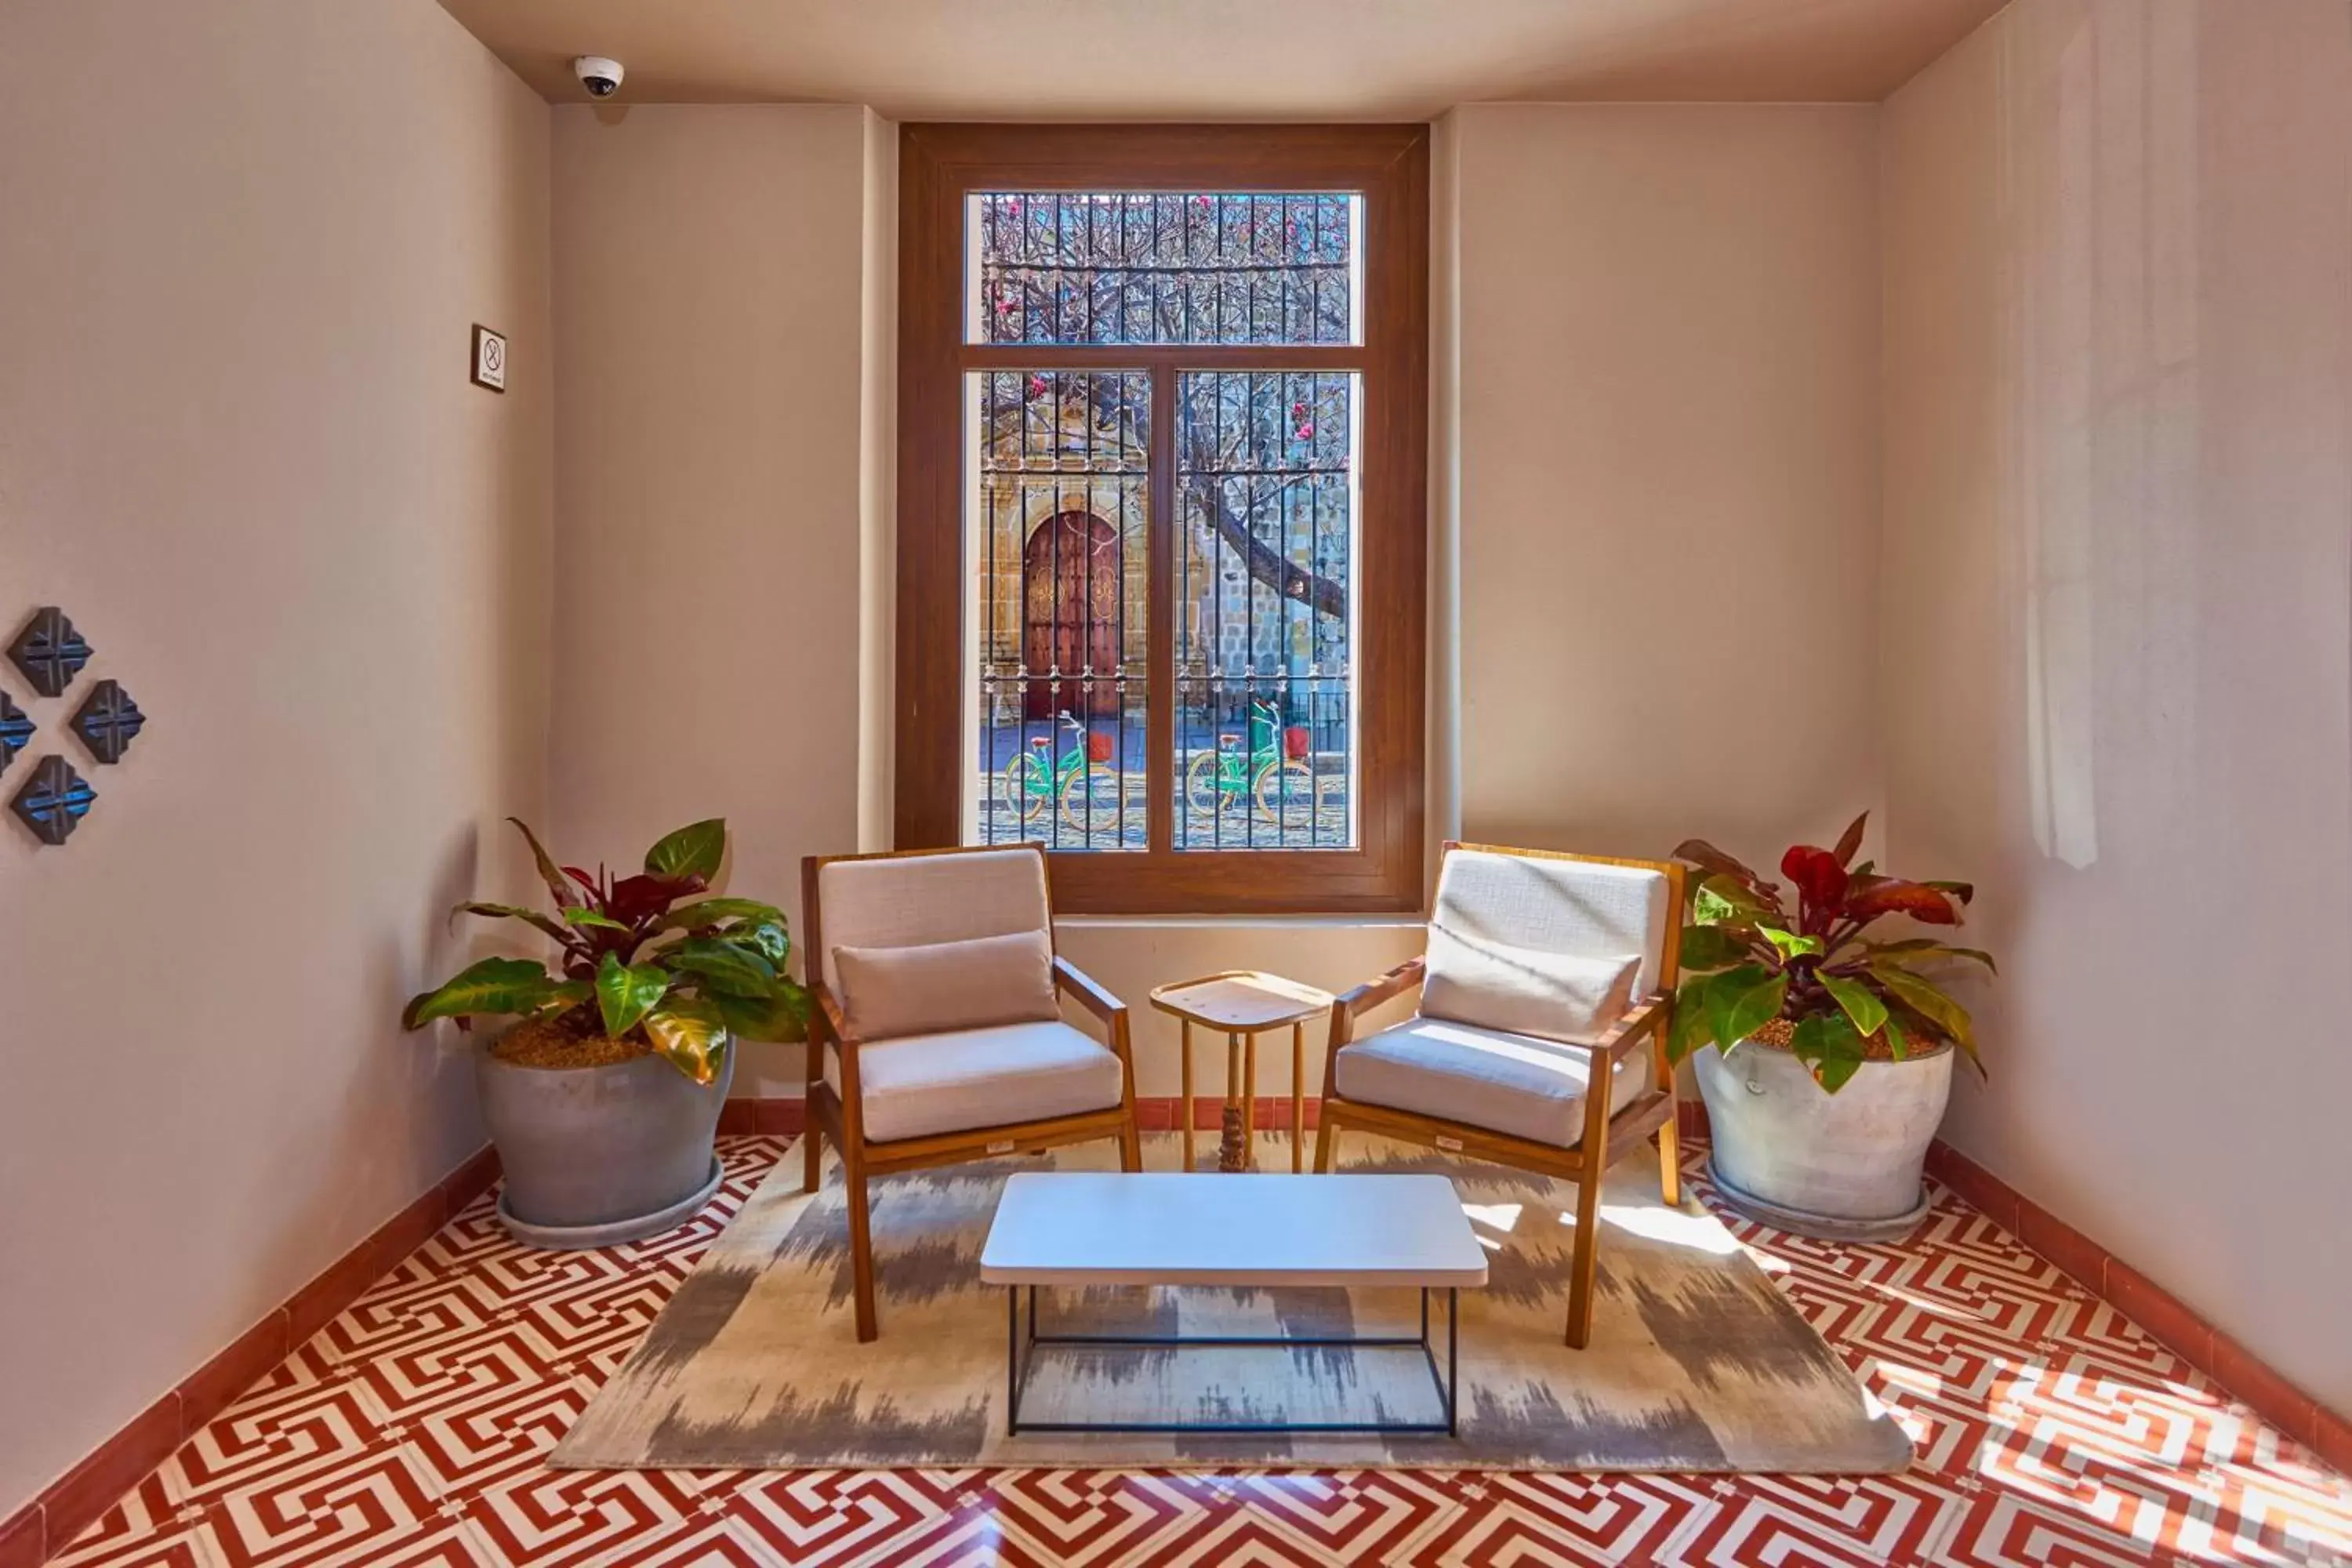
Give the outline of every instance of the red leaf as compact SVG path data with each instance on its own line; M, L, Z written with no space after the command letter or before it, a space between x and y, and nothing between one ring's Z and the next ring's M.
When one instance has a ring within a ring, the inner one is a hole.
M1843 867L1850 867L1861 846L1868 815L1867 810L1857 817L1840 837L1834 850L1838 863Z
M1813 929L1812 916L1836 910L1845 900L1848 878L1843 864L1833 853L1815 847L1800 845L1791 847L1784 856L1780 869L1798 887L1808 929Z
M1727 875L1751 888L1761 888L1763 879L1745 864L1703 839L1693 838L1685 841L1673 850L1673 858L1694 864L1709 872Z
M632 924L666 911L672 904L687 895L702 890L706 884L700 877L669 877L652 874L642 874L622 879L613 886L605 912L615 919Z
M1959 908L1951 896L1920 883L1894 879L1871 879L1846 900L1843 913L1850 919L1864 922L1888 914L1902 913L1924 923L1949 925L1960 924Z

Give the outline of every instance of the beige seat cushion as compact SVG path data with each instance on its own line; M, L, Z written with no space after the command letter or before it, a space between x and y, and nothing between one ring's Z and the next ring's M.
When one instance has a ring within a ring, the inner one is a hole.
M1108 1047L1066 1024L1056 1021L1023 1023L894 1039L861 1046L858 1052L865 1137L875 1142L888 1142L1106 1110L1120 1104L1124 1089L1119 1060ZM828 1047L824 1078L840 1093L837 1055Z
M1562 1041L1591 1042L1630 1010L1642 961L1638 954L1588 956L1459 936L1446 927L1430 928L1426 973L1421 1005L1423 1014L1495 1030Z
M1020 1022L1053 1020L1060 1016L1053 983L1051 942L1044 931L1035 931L954 942L886 948L834 947L833 953L839 978L841 1003L851 1032L867 1041Z
M1421 1016L1349 1044L1338 1052L1334 1077L1339 1093L1349 1100L1424 1114L1564 1148L1580 1142L1591 1053L1573 1046ZM1649 1051L1644 1047L1628 1053L1614 1070L1610 1103L1612 1115L1651 1086Z
M837 991L840 982L834 951L838 948L898 948L1050 929L1044 855L1033 847L993 850L833 861L817 870L824 979Z
M1441 936L1470 951L1514 948L1606 959L1640 955L1633 996L1637 1002L1655 993L1668 920L1672 917L1669 885L1664 874L1643 868L1457 848L1444 855L1431 919L1430 960L1433 974L1447 955Z

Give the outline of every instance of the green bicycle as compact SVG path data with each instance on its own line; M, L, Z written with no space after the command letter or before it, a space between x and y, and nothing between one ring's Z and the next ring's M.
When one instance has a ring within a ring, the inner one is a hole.
M1246 797L1254 802L1261 814L1285 830L1307 830L1313 826L1318 782L1304 759L1287 754L1279 710L1272 702L1255 699L1251 702L1246 753L1241 734L1219 734L1216 751L1196 752L1186 770L1185 798L1193 814L1213 818Z
M1003 795L1024 826L1033 822L1058 799L1062 817L1071 829L1084 835L1091 829L1118 826L1125 775L1112 764L1112 737L1096 733L1066 710L1058 715L1060 724L1077 732L1077 741L1056 760L1052 755L1050 739L1041 736L1029 739L1026 749L1013 756L1002 771Z

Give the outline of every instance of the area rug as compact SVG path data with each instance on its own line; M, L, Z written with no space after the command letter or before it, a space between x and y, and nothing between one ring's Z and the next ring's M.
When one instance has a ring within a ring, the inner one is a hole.
M1460 1436L1004 1435L1006 1292L981 1285L977 1260L1003 1181L1016 1171L1117 1169L1109 1143L888 1177L876 1183L872 1205L881 1338L863 1346L854 1337L846 1211L836 1165L814 1197L802 1195L797 1149L778 1165L551 1457L562 1468L723 1468L1009 1466L1505 1468L1670 1471L1888 1472L1908 1463L1910 1442L1723 1226L1696 1202L1664 1203L1654 1158L1626 1160L1604 1185L1595 1329L1584 1351L1562 1343L1574 1218L1573 1186L1350 1135L1342 1168L1449 1174L1490 1257L1489 1286L1462 1292ZM1024 1396L1023 1420L1219 1416L1424 1419L1438 1406L1419 1351L1319 1349L1051 1352ZM1418 1293L1389 1290L1125 1289L1047 1293L1047 1331L1344 1336L1413 1331ZM1175 1167L1175 1138L1146 1138L1146 1168ZM1286 1169L1286 1145L1261 1138L1260 1168Z

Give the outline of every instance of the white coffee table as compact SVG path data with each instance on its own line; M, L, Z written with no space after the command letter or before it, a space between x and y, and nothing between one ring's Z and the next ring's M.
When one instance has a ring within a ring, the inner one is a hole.
M1007 1435L1022 1431L1457 1433L1458 1289L1486 1284L1487 1260L1449 1179L1440 1175L1349 1173L1315 1175L1080 1173L1032 1173L1007 1180L981 1258L982 1282L1008 1287ZM1019 1405L1039 1346L1099 1347L1271 1346L1420 1347L1444 1412L1443 1420L1345 1423L1082 1422L1022 1423ZM1416 1287L1422 1295L1419 1336L1328 1338L1038 1334L1036 1296L1041 1288L1116 1285L1260 1287ZM1447 1294L1445 1367L1441 1374L1430 1333L1430 1291L1439 1289Z

